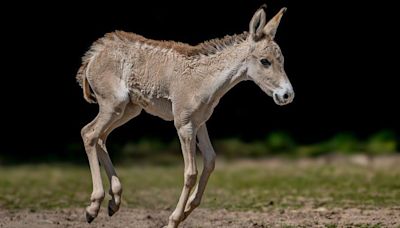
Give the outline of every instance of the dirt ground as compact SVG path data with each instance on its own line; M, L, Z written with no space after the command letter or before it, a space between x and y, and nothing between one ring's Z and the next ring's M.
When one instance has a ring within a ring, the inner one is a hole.
M180 227L228 227L232 228L239 227L255 227L259 228L268 227L400 227L400 207L396 208L376 209L368 209L362 210L353 208L343 209L331 209L329 210L325 208L289 210L276 210L268 212L231 212L224 210L197 209ZM111 218L106 215L106 211L103 207L98 217L91 224L87 224L84 219L84 209L64 209L38 212L26 211L10 211L0 210L0 227L9 228L17 227L24 228L81 227L79 228L92 227L153 227L161 227L165 225L171 211L166 210L158 211L153 211L141 209L131 209L123 208Z

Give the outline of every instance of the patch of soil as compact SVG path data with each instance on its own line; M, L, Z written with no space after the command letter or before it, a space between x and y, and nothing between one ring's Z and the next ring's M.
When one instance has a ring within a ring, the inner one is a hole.
M380 227L400 227L400 207L392 208L359 209L353 208L344 209L340 208L332 209L321 208L313 209L299 209L273 210L269 212L234 212L222 210L199 209L194 211L185 222L182 223L180 227L227 227L231 228L252 227L256 228L273 227L366 227L377 225ZM151 227L161 227L166 225L170 211L164 210L156 211L158 210L133 209L123 208L112 217L109 218L104 207L97 218L90 225L85 222L84 209L66 209L43 211L9 211L0 209L0 227L9 228L39 228L80 227L78 228L109 227L121 228L130 227L138 227L142 228Z

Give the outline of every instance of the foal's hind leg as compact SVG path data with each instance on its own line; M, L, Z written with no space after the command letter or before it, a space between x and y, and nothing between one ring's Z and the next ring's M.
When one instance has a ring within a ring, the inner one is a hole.
M110 184L110 188L109 193L112 198L109 202L108 207L108 213L110 217L119 210L120 204L121 202L122 186L112 163L106 148L106 141L109 134L115 129L124 124L133 118L139 115L142 109L141 107L134 104L129 103L126 107L124 113L121 118L116 121L109 127L104 135L100 137L99 144L99 158L101 163L104 167L108 177Z
M97 146L99 138L106 133L107 129L117 120L124 111L129 99L121 99L120 100L112 99L107 100L101 99L98 100L99 106L99 112L96 118L90 123L83 128L81 132L89 162L91 173L92 174L93 190L91 197L91 203L86 209L86 218L89 223L96 217L99 211L101 202L104 198L105 193L103 187L101 177L98 156L98 146Z

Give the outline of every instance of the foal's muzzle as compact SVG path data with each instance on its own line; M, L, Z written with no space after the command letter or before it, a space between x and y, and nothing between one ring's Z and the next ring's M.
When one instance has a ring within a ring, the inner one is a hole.
M294 92L292 88L281 88L283 89L279 89L273 92L273 98L276 104L280 105L284 105L288 104L292 102L294 98Z

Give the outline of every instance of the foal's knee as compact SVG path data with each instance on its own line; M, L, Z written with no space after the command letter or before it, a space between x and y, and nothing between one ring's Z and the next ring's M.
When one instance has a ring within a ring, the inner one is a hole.
M207 172L212 173L215 168L216 154L214 153L212 153L208 155L204 160L204 168Z
M92 126L87 125L86 126L82 128L81 132L81 136L84 142L85 146L94 146L97 141L99 137L95 135L91 127Z
M184 182L185 186L189 188L193 188L195 186L197 177L197 171L195 172L187 173L185 174L185 178Z

